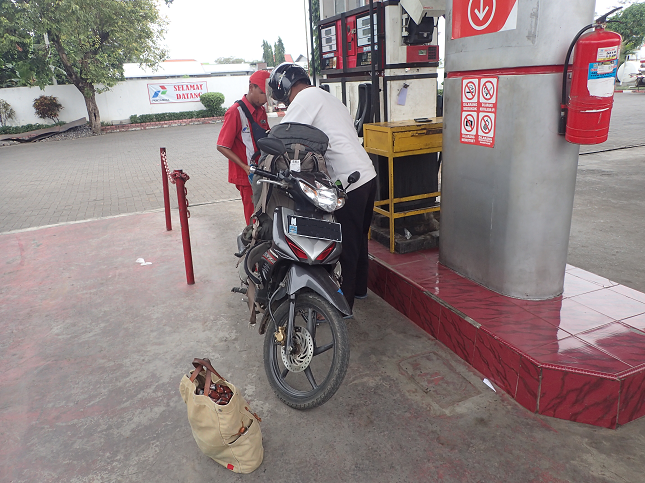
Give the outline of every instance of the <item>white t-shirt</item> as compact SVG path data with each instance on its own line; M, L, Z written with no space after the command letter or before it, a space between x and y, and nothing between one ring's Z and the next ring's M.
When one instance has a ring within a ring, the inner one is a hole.
M329 137L329 145L325 157L329 173L332 181L341 180L343 186L347 186L349 175L356 171L360 172L360 180L349 187L348 191L352 191L376 177L376 173L371 160L361 144L358 137L352 120L346 106L333 95L319 88L309 87L299 92L289 106L281 123L294 122L311 125L323 131Z

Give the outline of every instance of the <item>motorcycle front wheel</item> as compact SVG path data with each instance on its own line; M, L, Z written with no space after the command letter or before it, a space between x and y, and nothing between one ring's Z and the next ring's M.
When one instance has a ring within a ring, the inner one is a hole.
M345 376L349 362L349 344L347 328L339 311L317 293L302 293L297 296L296 304L292 350L287 354L286 347L286 332L289 313L289 301L284 302L274 313L275 323L271 319L268 325L264 343L264 364L269 383L279 399L288 406L297 409L310 409L322 405L332 397L340 386Z

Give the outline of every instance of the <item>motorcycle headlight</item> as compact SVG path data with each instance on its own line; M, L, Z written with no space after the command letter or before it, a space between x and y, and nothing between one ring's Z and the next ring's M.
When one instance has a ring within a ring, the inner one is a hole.
M315 182L315 189L303 181L299 181L300 190L311 200L314 205L323 210L328 212L332 212L342 207L346 201L343 197L339 198L335 188L329 188L324 186L318 182Z

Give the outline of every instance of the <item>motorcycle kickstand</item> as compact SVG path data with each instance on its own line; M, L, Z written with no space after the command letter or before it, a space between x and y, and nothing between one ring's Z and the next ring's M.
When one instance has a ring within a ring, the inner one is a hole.
M296 294L289 295L289 315L287 323L286 352L288 354L290 354L292 349L292 340L294 329L295 320L295 316Z

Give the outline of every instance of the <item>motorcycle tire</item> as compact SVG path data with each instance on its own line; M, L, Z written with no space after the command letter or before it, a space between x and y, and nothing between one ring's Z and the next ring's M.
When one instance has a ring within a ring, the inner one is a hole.
M327 300L315 293L300 293L296 299L296 318L294 330L294 348L291 354L286 354L285 347L276 340L276 325L273 320L269 321L264 343L264 364L268 380L277 397L285 404L293 408L302 410L318 407L330 399L336 392L344 379L349 363L349 338L347 328L341 314ZM285 335L289 312L289 302L287 301L275 310L274 319ZM324 380L315 380L325 373Z

